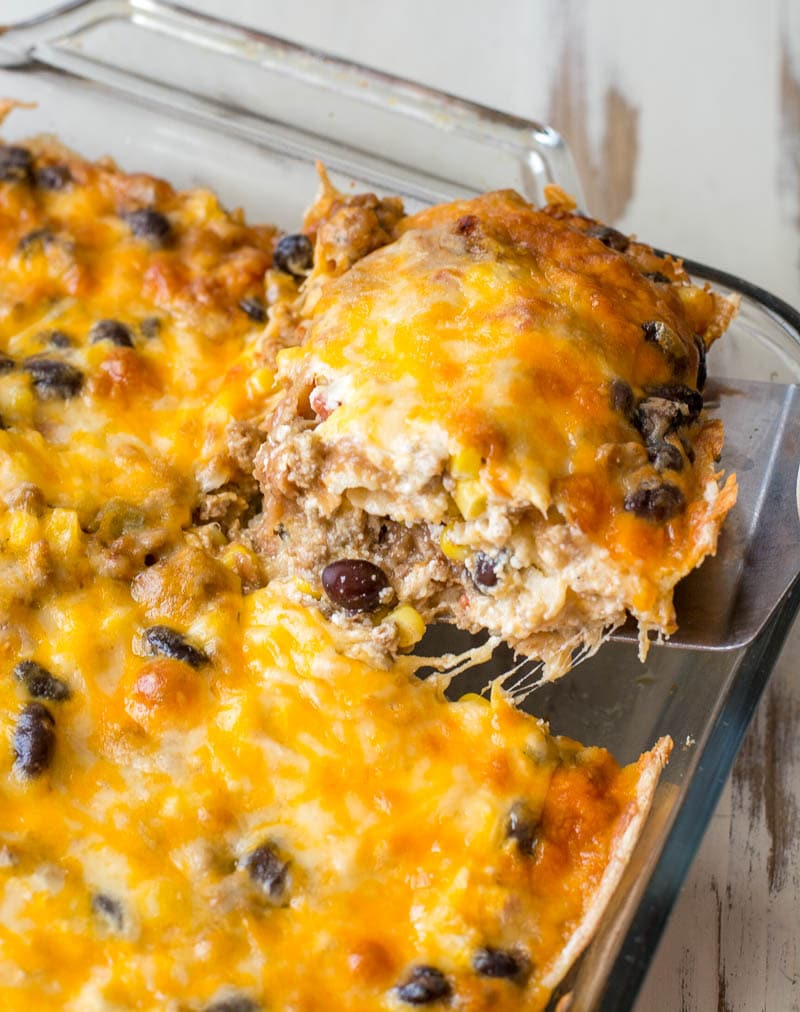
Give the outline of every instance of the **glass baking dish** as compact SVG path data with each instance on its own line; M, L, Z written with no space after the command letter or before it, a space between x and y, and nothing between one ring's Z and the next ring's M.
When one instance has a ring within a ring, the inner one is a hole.
M581 199L571 156L554 130L154 0L86 0L0 34L0 94L37 103L32 110L14 113L2 132L11 139L49 131L87 156L113 155L124 168L162 175L179 187L209 185L227 205L243 205L249 216L293 229L316 189L315 159L323 159L338 187L402 195L408 209L508 185L541 202L544 185L555 181ZM639 663L630 632L623 631L564 680L535 689L525 704L549 720L554 731L610 748L623 763L632 760L662 734L670 734L677 744L632 864L594 941L559 992L572 991L571 1009L628 1009L633 1004L675 897L696 851L763 687L800 605L800 530L797 511L797 464L800 454L800 316L778 299L734 277L688 262L694 276L741 295L743 311L710 357L709 408L720 412L731 434L722 464L740 475L740 501L721 540L719 556L684 583L678 599L682 646L652 648L645 666ZM510 655L500 650L490 666L459 677L455 691L479 691L488 675L512 664ZM424 646L458 647L458 633L434 631Z

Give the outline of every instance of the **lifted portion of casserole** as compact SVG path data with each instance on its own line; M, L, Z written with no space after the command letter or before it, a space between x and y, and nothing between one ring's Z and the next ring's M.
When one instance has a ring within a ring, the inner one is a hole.
M501 693L447 702L435 680L419 681L410 657L383 671L343 655L337 626L266 588L242 598L233 584L221 585L187 625L133 599L119 582L99 576L70 598L44 599L22 624L39 649L16 676L1 679L0 700L9 739L0 775L0 1004L4 1009L144 1009L253 1012L283 1009L400 1009L418 1006L538 1011L592 935L633 848L671 745L668 738L623 770L606 751L549 735L546 725L512 707ZM42 633L92 623L92 637Z
M715 463L722 448L722 426L703 412L706 351L735 314L735 302L691 284L681 264L575 212L569 198L553 187L550 206L538 211L510 190L436 207L399 221L389 243L326 279L327 254L318 236L309 317L302 325L303 344L278 355L278 379L282 386L255 469L266 499L257 537L268 574L282 579L339 621L362 624L364 640L379 651L412 642L426 621L445 620L474 632L486 628L528 655L544 659L547 678L564 673L576 648L593 651L630 611L640 624L643 650L650 631L674 632L673 587L715 549L719 527L737 497L733 475L720 489ZM322 203L338 208L327 193Z

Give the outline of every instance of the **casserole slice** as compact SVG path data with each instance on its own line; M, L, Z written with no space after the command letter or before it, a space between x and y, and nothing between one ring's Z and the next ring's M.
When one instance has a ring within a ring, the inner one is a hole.
M651 630L667 635L675 629L673 586L715 549L719 528L737 493L733 475L721 486L717 466L723 438L722 426L703 411L706 351L735 313L735 301L691 284L680 263L576 212L567 195L551 187L551 204L539 211L510 190L429 209L396 222L380 247L353 262L331 255L329 220L343 212L328 190L308 221L318 241L298 347L278 355L278 381L282 386L255 467L266 501L256 538L270 576L283 579L340 621L361 627L365 644L376 653L408 644L429 621L446 620L472 632L487 629L526 654L543 659L548 678L565 672L577 648L591 653L630 612L639 623L643 653Z

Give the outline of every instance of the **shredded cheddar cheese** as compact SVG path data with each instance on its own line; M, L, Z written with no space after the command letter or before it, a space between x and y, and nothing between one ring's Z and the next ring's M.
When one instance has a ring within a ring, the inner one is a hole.
M397 987L419 963L439 967L464 1008L542 1008L561 952L585 917L626 822L641 811L638 789L648 763L661 763L662 753L622 771L605 751L550 737L542 724L512 708L500 694L447 703L433 687L417 681L409 664L381 672L341 655L327 622L263 589L243 598L232 585L186 623L187 633L211 658L205 667L144 653L140 636L154 616L110 578L97 578L91 586L48 603L27 626L39 662L68 682L72 698L50 706L57 727L52 766L34 781L4 770L0 816L0 1004L7 1008L206 1008L230 991L265 1009L398 1008ZM276 895L249 872L248 856L267 842L286 864L285 881ZM471 967L477 951L489 947L511 952L521 968L512 980L483 977ZM9 736L26 694L8 673L2 688L3 731ZM514 806L523 806L531 828L507 829Z

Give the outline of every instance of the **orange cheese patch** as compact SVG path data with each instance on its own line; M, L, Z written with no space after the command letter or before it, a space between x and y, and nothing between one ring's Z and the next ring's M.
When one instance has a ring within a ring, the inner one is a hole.
M247 996L255 1008L316 1009L325 994L330 1008L402 1008L397 989L419 964L438 968L450 989L472 1008L542 1008L553 965L590 908L618 836L637 808L637 776L624 776L608 753L549 736L546 726L512 708L501 695L452 703L414 676L409 661L382 672L342 656L327 622L265 591L219 597L213 607L229 631L224 662L195 622L193 641L207 648L211 662L200 669L174 659L137 656L146 619L142 608L121 595L112 609L101 581L68 609L79 625L94 626L89 649L81 637L60 638L58 651L38 655L72 687L69 701L48 704L55 717L56 749L50 769L33 780L12 769L8 750L2 773L0 896L0 1002L5 1007L205 1007L228 993ZM513 954L520 972L504 981L479 974L472 965L486 947ZM26 694L8 671L2 683L2 711L9 736ZM60 603L39 612L43 628L57 623ZM253 854L266 847L271 859L253 863Z

